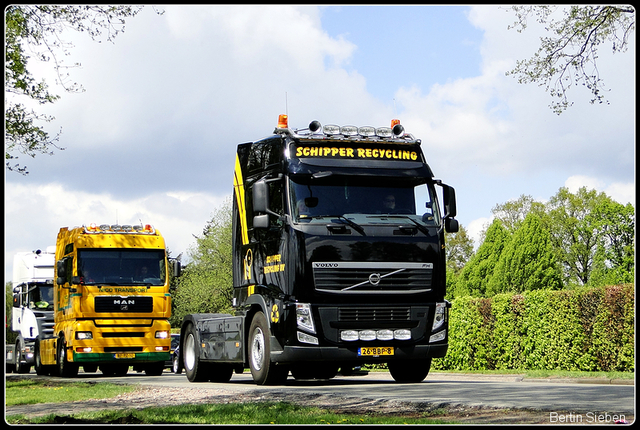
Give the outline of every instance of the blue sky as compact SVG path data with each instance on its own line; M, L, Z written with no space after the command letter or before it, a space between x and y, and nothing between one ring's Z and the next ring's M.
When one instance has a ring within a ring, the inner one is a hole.
M305 127L312 119L325 123L383 126L398 117L407 131L419 137L435 175L457 189L459 221L475 238L491 217L492 207L525 194L544 202L565 185L574 191L582 185L602 191L622 203L635 202L635 33L628 52L612 55L607 44L600 51L599 70L607 85L610 105L590 105L588 93L577 87L570 93L575 105L558 117L548 107L551 98L537 85L522 85L504 73L535 52L544 30L532 23L522 35L506 28L514 19L506 7L490 6L165 6L161 17L148 7L127 22L125 31L113 43L95 43L82 34L67 32L62 37L74 44L65 63L81 62L81 67L69 69L70 79L83 85L85 92L69 94L57 86L49 64L30 62L33 71L50 82L52 92L63 96L54 104L39 109L56 117L46 128L53 134L62 129L59 145L67 149L52 156L20 157L31 173L27 176L5 172L5 279L10 280L13 253L53 246L59 228L95 222L152 223L164 234L172 254L186 253L213 213L230 195L236 144L271 135L279 114L288 111L291 127Z

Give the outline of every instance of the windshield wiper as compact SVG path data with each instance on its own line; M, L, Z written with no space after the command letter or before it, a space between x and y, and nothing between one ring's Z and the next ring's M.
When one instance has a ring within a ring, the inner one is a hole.
M370 217L389 218L399 218L406 219L410 221L424 234L428 236L429 234L428 229L423 225L419 223L412 218L408 215L398 214L383 214L379 215L375 215ZM369 217L371 216L366 216Z
M318 215L314 216L306 217L308 218L319 219L328 218L337 218L343 221L350 226L360 233L361 235L366 236L365 230L360 225L353 221L347 218L343 215Z

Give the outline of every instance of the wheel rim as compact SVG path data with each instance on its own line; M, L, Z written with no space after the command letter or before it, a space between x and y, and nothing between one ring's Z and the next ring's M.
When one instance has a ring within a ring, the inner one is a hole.
M191 371L195 365L195 340L193 334L189 334L185 341L184 364L185 368Z
M265 354L265 342L264 335L261 328L257 327L255 331L252 339L251 350L251 357L253 366L255 370L260 371L263 365Z

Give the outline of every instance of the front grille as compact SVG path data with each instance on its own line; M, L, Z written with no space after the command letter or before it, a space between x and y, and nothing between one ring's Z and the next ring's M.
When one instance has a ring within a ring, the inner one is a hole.
M96 296L94 301L96 313L149 313L153 311L153 297L143 296L130 296L126 297L118 296Z
M402 321L410 321L410 307L396 307L374 308L368 308L360 307L358 308L338 308L338 320L341 322L379 322Z
M344 294L406 294L419 293L431 291L433 268L433 263L355 262L313 262L313 269L316 291Z
M145 333L143 332L107 332L102 334L103 339L104 338L141 338L145 337Z

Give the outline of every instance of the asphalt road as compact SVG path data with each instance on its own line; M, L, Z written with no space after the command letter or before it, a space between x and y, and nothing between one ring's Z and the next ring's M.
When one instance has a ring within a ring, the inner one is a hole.
M432 372L421 384L397 384L387 372L372 372L364 376L337 377L327 381L299 381L289 377L285 386L255 386L248 370L243 374L234 374L230 382L222 384L209 382L201 383L190 383L184 374L176 375L167 371L162 376L152 377L131 372L126 377L103 377L100 372L94 375L80 373L78 379L132 383L155 386L217 388L240 393L252 391L294 391L305 393L326 394L361 398L386 399L447 405L479 406L505 408L528 408L561 413L573 413L596 419L598 414L635 416L635 387L632 380L622 384L602 379L556 380L528 379L512 375L468 375Z

